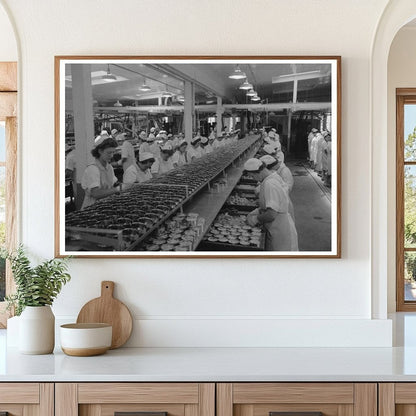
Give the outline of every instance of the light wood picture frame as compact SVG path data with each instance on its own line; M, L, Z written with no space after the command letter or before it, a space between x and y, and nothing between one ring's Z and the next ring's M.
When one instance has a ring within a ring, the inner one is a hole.
M192 258L341 258L341 56L55 56L55 256L85 257ZM256 169L246 161L255 158Z

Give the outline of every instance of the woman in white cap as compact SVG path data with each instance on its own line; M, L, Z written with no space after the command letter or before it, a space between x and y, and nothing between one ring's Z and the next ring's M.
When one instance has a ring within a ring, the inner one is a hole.
M278 177L284 189L287 191L289 200L289 212L291 215L293 220L295 221L294 209L292 201L290 197L290 193L293 187L294 182L293 177L290 171L283 162L279 162L279 160L274 157L270 155L266 155L259 158L259 160L263 162L268 170L272 171L276 171L278 173ZM289 172L290 177L286 177L287 181L285 181L281 175L277 171L281 165L283 164Z
M191 141L191 147L190 145L187 151L187 156L188 162L192 162L194 160L199 159L202 155L201 148L200 150L200 145L201 137L199 136L195 136Z
M153 176L158 176L167 172L168 172L174 168L172 159L173 151L172 145L170 143L166 143L161 149L161 153L159 158L155 160L151 168L151 172Z
M206 137L201 137L200 146L202 156L203 155L208 154L212 152L212 147L209 143L209 139Z
M136 183L141 183L147 181L152 178L151 167L155 160L153 154L148 152L143 153L139 154L138 162L134 164L129 166L124 173L123 178L123 184L129 187Z
M276 158L278 154L284 161L284 155L279 146L275 146L277 145L274 143L272 144L267 144L263 146L262 152L266 155L270 155Z
M174 168L185 165L188 161L187 156L187 149L188 143L183 139L179 141L179 142L177 151L173 154L172 159L173 164Z
M83 203L81 209L83 209L93 204L99 199L112 195L121 191L121 185L115 187L117 180L113 168L110 163L114 155L117 146L117 142L113 138L109 137L105 138L100 135L95 139L94 146L91 153L95 159L93 163L87 166L85 170L81 181L81 185L85 192Z
M212 144L213 149L216 149L222 146L223 146L223 136L221 132L215 139Z
M247 220L251 225L255 225L259 224L263 225L266 231L266 250L271 251L298 251L298 240L297 233L294 222L289 212L289 201L288 194L282 185L276 173L267 169L263 162L258 159L252 158L245 162L244 168L248 174L256 180L260 182L259 205L258 209L249 214Z

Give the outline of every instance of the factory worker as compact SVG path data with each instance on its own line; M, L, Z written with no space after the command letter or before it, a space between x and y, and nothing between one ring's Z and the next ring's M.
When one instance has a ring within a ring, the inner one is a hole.
M156 159L151 168L151 172L153 176L157 176L165 173L170 171L170 170L174 169L173 160L172 162L173 149L171 144L167 143L161 147L160 158Z
M93 204L99 199L112 195L121 191L121 185L116 187L117 181L111 162L118 143L111 137L104 138L100 135L95 139L94 146L91 152L94 158L94 162L87 166L82 177L81 185L85 192L83 203L81 209L83 209Z
M202 154L200 146L201 137L197 136L195 136L191 141L191 146L189 146L187 152L187 156L188 162L192 162L194 160L199 159L202 155Z
M155 159L160 156L160 149L159 145L155 142L156 136L152 133L150 133L146 139L146 142L141 145L139 149L139 154L142 153L151 153L153 154Z
M331 149L332 142L331 137L331 133L327 132L327 134L325 137L325 142L323 148L322 162L323 168L323 175L322 179L323 179L325 185L329 187L331 186L332 158L332 147Z
M317 134L317 129L313 127L308 135L308 159L311 163L312 158L311 155L311 145L312 141L315 136L316 132Z
M317 143L319 139L320 133L317 132L313 138L311 142L311 167L315 169L316 165L317 153Z
M295 222L294 209L293 203L290 197L290 193L293 187L293 182L292 183L288 177L288 182L285 182L283 178L278 173L278 177L284 189L287 191L289 200L289 207L288 209L293 219ZM279 167L279 162L275 157L268 155L264 155L266 156L262 156L259 160L261 161L265 164L266 168L270 170L271 171L276 171ZM290 177L293 181L293 178L289 170Z
M221 134L217 136L215 140L214 140L212 145L213 149L216 149L222 146L223 146L223 137L222 132Z
M276 148L275 144L268 144L263 147L263 153L269 155L273 156L273 157L277 158L278 155L284 162L284 155L283 153L278 146Z
M188 161L187 156L187 149L188 143L183 139L179 142L177 151L173 154L172 159L173 164L174 168L185 165Z
M320 177L322 174L322 159L323 145L325 141L323 134L319 133L317 133L316 137L318 138L315 145L316 154L315 163L315 170L318 174Z
M130 165L124 173L123 178L123 184L127 187L129 187L136 183L141 183L147 181L152 178L151 168L155 160L154 155L148 152L140 153L137 163Z
M245 162L244 167L245 171L254 179L260 182L259 207L248 215L247 220L250 225L263 225L266 231L266 250L271 251L298 251L298 241L297 232L292 218L289 212L289 200L287 192L283 187L275 172L268 170L265 166L263 162L258 159L252 158Z
M135 151L130 139L127 138L127 136L124 136L124 140L121 146L121 159L119 163L121 164L123 168L123 172L125 172L128 167L132 164L134 164L136 160L135 155Z
M289 194L292 191L294 183L294 179L292 174L289 168L285 165L283 157L282 158L280 154L277 154L275 158L276 158L278 162L275 169L278 174L283 180L287 185L289 190Z
M210 131L210 133L208 137L210 141L211 139L214 140L215 140L216 136L213 128L211 126Z
M212 148L211 144L209 143L209 139L206 137L202 137L201 140L200 144L201 146L201 150L202 154L207 154L211 153L213 149Z

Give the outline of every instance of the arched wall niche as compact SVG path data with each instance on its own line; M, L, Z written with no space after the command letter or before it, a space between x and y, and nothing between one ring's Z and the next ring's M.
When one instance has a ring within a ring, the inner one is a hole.
M371 251L372 257L372 316L376 319L385 319L388 312L395 312L395 199L395 155L391 154L392 145L394 147L395 135L390 133L389 126L389 120L395 111L389 106L388 67L390 49L396 35L402 27L416 18L416 3L412 0L391 0L387 6L381 18L374 37L371 59L371 89L370 94L371 116L371 152L372 192L371 199L372 225Z
M18 61L18 45L16 33L13 21L6 5L3 0L0 0L0 36L1 40L0 45L0 61Z

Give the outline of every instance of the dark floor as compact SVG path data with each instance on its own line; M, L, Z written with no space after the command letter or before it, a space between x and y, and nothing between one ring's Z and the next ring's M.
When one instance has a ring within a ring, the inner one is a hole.
M331 251L331 189L323 184L321 179L308 165L306 161L293 160L285 162L291 171L294 178L294 186L291 193L291 198L294 206L295 218L295 223L298 235L299 251Z

